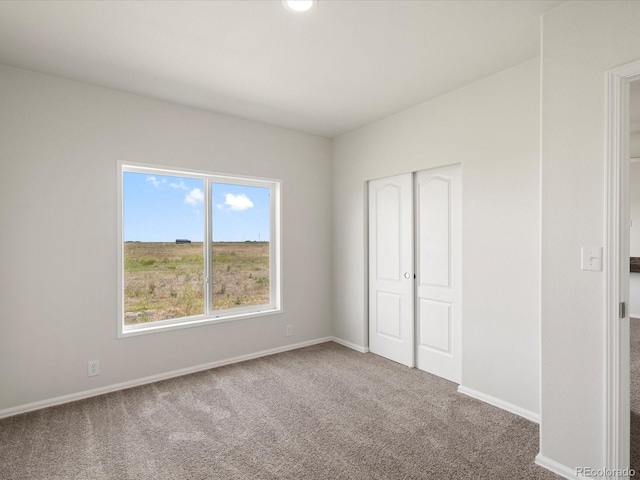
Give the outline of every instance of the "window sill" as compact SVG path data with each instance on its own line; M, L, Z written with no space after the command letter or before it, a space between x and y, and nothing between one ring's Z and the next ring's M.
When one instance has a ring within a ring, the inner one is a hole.
M170 320L125 326L120 323L121 327L118 333L118 338L124 338L141 335L164 332L174 330L214 324L225 323L240 320L273 315L282 313L282 309L268 306L263 310L258 311L227 313L221 312L215 315L203 315L185 318L177 320Z

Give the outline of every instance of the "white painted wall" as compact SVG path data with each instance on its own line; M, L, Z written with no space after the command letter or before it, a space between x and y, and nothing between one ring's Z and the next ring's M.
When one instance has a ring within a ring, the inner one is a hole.
M640 257L640 162L638 162L629 164L629 183L630 189L629 193L631 225L630 232L630 256L635 257Z
M630 273L629 286L630 291L629 300L629 305L628 309L630 317L636 318L640 318L640 273L636 272Z
M543 16L542 91L542 271L541 296L542 300L541 375L541 456L572 469L579 466L602 467L604 460L604 377L604 273L580 271L580 245L600 246L604 245L605 219L604 209L605 187L605 71L640 58L640 2L569 2Z
M534 413L538 413L539 320L539 62L532 61L334 139L334 335L361 346L367 346L366 182L371 179L462 162L463 232L462 338L463 342L462 385Z
M630 233L630 256L635 257L640 257L640 162L631 162L629 169L629 184L630 188L629 195L631 224ZM640 156L640 133L630 135L630 157Z
M330 335L331 319L331 145L330 140L49 76L0 66L0 376L0 410L33 402ZM120 339L116 339L116 194L117 160L132 161L283 179L283 314ZM87 379L87 360L100 359L101 375ZM285 337L285 324L293 325L293 337Z
M635 257L640 257L640 162L630 163L629 178L630 192L629 192L631 224L630 233L630 256ZM629 311L631 316L640 318L640 273L630 272L629 295ZM631 135L630 149L632 156L640 155L640 134Z
M640 157L640 132L630 134L630 146L629 144L630 152L630 157ZM631 91L632 98L634 94L633 88ZM638 104L640 104L640 100L639 98ZM634 105L632 102L632 108L634 108L633 105ZM640 112L638 115L640 116Z

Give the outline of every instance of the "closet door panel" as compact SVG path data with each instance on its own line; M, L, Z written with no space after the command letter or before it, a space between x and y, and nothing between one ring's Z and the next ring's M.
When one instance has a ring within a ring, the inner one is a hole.
M414 267L413 246L413 182L412 173L369 181L369 347L372 352L408 366L414 366L414 292L413 271Z
M416 255L417 259L416 286L417 331L416 360L418 368L460 384L461 370L461 170L459 164L418 172L415 176L416 206Z

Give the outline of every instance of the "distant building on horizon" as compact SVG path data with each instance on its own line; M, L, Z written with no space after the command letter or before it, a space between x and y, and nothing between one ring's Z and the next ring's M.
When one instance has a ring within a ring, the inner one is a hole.
M191 240L187 239L176 239L175 243L178 244L187 244L192 243Z

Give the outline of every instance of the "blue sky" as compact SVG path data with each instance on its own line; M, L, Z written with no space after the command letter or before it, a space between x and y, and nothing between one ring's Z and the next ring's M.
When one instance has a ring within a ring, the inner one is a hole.
M188 239L192 241L203 241L204 233L204 181L200 179L131 172L123 172L124 241L163 242L173 242L177 239ZM253 240L269 241L269 188L217 183L212 183L213 241L238 241Z

